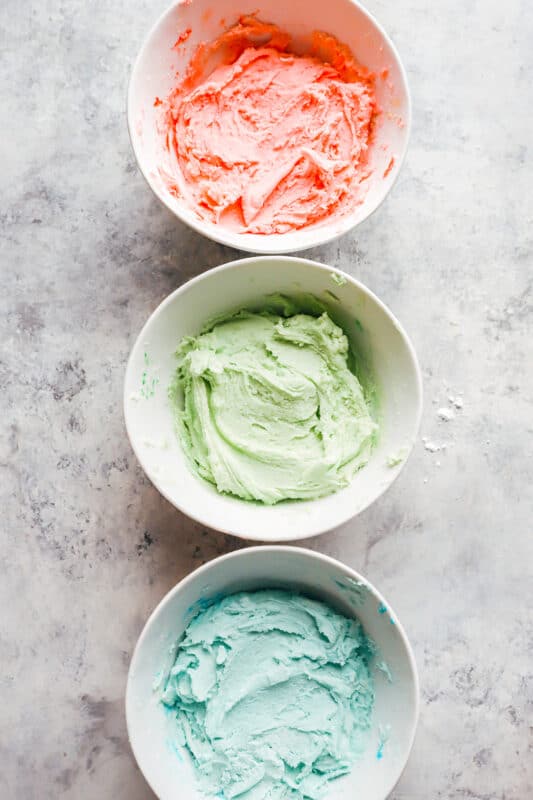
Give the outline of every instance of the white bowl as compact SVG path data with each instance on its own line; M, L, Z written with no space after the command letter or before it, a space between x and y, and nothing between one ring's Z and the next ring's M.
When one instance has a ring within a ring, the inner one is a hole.
M172 720L164 712L153 684L161 683L173 662L176 644L194 615L211 600L239 591L263 588L283 588L303 592L329 603L348 616L356 616L377 646L376 664L384 661L390 672L391 680L378 668L374 668L375 702L371 730L364 756L355 763L351 774L332 782L324 800L344 800L349 797L359 797L365 800L384 800L397 783L407 761L413 743L419 710L419 690L416 666L411 648L401 625L386 601L368 581L341 563L321 554L300 548L266 546L246 549L218 558L201 567L184 579L165 596L147 622L136 646L129 671L126 696L126 713L129 738L136 760L147 781L160 800L200 800L205 797L197 787L193 768L185 749L173 747Z
M124 401L126 427L133 449L146 474L163 495L180 510L204 525L244 538L265 541L289 541L312 536L340 525L369 506L390 486L399 473L416 440L422 407L421 377L415 353L405 333L391 312L362 284L341 272L309 260L285 256L264 256L232 262L211 270L188 282L165 299L148 320L135 343L126 370ZM167 391L177 366L174 354L179 341L185 336L198 334L206 322L221 313L237 310L276 292L287 294L309 293L321 299L333 317L349 336L354 352L366 356L381 400L379 411L380 436L368 464L356 474L351 484L337 493L317 500L286 502L271 506L260 505L222 494L191 471L176 434ZM388 462L399 456L401 462L391 467ZM346 283L340 286L333 280L333 274Z
M378 208L396 180L406 152L411 122L410 99L406 75L396 49L377 21L353 0L328 0L327 4L312 0L244 0L238 4L233 0L192 0L181 0L161 16L146 38L133 69L128 92L128 124L133 148L142 173L158 198L182 221L198 232L214 240L248 252L265 253L292 252L325 243L345 233L360 223ZM376 74L376 94L381 113L376 129L370 162L372 173L366 198L350 214L342 218L290 233L265 235L232 232L219 225L205 221L170 193L157 170L165 162L163 138L157 127L158 110L154 106L155 97L166 98L176 85L176 70L182 76L198 43L214 40L225 28L235 23L240 15L257 13L259 19L275 23L292 35L295 49L302 48L314 30L324 30L348 45L360 63ZM191 34L182 46L172 49L178 35L191 28Z

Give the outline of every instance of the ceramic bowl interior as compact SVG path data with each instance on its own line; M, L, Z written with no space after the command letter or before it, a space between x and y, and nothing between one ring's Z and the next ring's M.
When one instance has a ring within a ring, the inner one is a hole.
M147 622L135 650L128 677L126 704L128 730L133 752L145 777L160 800L206 800L198 789L192 765L186 749L176 745L172 717L165 714L154 686L160 685L173 661L176 644L193 616L213 598L244 590L279 588L300 591L331 604L346 615L358 617L377 646L376 664L384 661L390 672L390 678L380 669L374 668L375 704L371 731L364 755L355 765L351 774L333 782L324 800L344 800L348 797L360 797L366 800L384 800L394 787L407 761L413 741L418 717L418 679L413 655L402 626L387 602L365 579L342 564L318 553L298 548L266 546L246 549L215 560L197 570L182 581L165 597Z
M167 499L186 514L204 525L245 538L263 541L288 541L315 535L340 525L370 505L389 487L399 473L416 439L420 417L422 400L420 372L412 346L400 325L389 310L367 289L349 276L317 263L298 258L265 256L233 262L209 271L190 281L172 294L156 309L142 330L133 348L126 371L124 402L127 432L137 457L149 478ZM198 334L208 321L222 313L261 305L262 300L275 293L296 296L308 293L318 298L349 337L353 350L367 366L375 383L378 402L376 413L380 427L379 440L367 465L357 473L349 486L335 494L313 501L284 502L270 507L218 493L214 487L191 472L175 432L173 415L168 398L168 389L176 368L175 349L184 336ZM345 282L339 286L333 277Z
M406 151L410 127L410 100L405 72L397 52L387 35L373 17L353 0L328 0L327 4L306 0L245 0L237 5L233 0L193 0L176 4L163 14L146 38L133 69L128 94L128 121L133 148L142 173L158 198L182 221L209 238L243 250L259 253L292 252L314 246L338 237L364 220L380 205L396 180ZM234 233L219 225L201 220L195 213L169 192L158 170L166 162L165 139L159 123L160 110L154 103L156 98L166 98L177 84L176 72L183 75L198 44L215 39L222 31L236 22L241 14L256 13L259 19L274 22L292 35L294 50L304 52L308 49L311 35L314 30L324 30L348 45L358 60L376 75L376 91L380 114L376 126L370 161L372 171L365 200L346 217L286 234L264 235ZM183 45L174 48L178 35L190 30L190 34Z

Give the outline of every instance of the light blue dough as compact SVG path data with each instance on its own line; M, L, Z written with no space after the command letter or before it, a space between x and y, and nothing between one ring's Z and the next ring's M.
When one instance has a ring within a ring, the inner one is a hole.
M187 628L163 692L162 702L176 713L176 737L189 749L204 792L248 800L297 800L321 798L330 780L349 772L365 745L375 701L370 665L375 648L357 620L347 618L323 603L277 589L228 596L200 613Z

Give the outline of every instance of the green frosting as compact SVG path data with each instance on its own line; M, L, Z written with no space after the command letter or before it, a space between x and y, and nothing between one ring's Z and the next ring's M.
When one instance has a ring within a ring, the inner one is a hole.
M347 283L347 279L342 275L337 273L331 273L331 277L334 282L339 286L343 286Z
M372 417L360 382L348 365L353 360L347 337L325 312L318 317L303 313L281 316L270 311L256 312L242 311L217 321L208 332L182 340L177 350L178 368L170 391L179 437L192 468L221 492L269 504L288 499L312 499L332 493L349 484L355 473L368 462L378 427Z
M243 800L293 800L321 798L330 781L350 771L357 756L364 750L375 700L370 664L375 649L358 620L347 618L323 603L281 590L264 590L228 596L200 613L188 627L178 647L176 659L167 680L161 701L175 713L178 742L188 748L199 776L200 786L207 793L220 793L228 800L237 796Z

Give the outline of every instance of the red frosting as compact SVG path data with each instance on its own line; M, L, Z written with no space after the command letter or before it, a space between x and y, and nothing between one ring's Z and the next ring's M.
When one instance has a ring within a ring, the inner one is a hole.
M368 148L376 106L372 76L356 62L348 48L326 33L314 33L310 55L300 56L288 52L291 38L276 27L247 16L212 43L199 45L185 78L164 105L169 163L161 172L170 190L184 199L203 218L241 232L266 234L287 232L349 213L364 198Z

